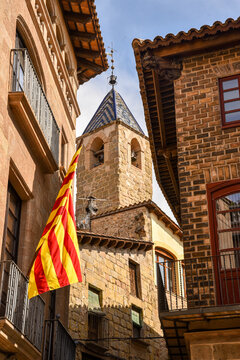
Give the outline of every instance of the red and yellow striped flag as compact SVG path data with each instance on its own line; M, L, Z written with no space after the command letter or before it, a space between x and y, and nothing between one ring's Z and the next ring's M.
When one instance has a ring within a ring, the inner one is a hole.
M77 164L78 158L81 150L81 146L75 154L70 165L67 173L64 179L56 200L36 250L36 256L33 265L31 269L29 278L28 297L31 298L42 293L62 287L71 284L82 281L80 265L80 258L74 214L71 187Z

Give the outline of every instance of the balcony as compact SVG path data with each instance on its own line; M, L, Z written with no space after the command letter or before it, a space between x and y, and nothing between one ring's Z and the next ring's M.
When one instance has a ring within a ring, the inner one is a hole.
M218 306L240 304L240 250L232 251L215 256L210 256L206 257L172 261L168 262L167 273L164 267L165 263L159 264L158 271L159 307L160 312L165 311L172 311L197 308L201 307Z
M54 320L46 320L45 323L44 338L43 349L42 360L71 360L75 359L76 346L75 343L67 331L58 319Z
M60 132L48 102L28 53L26 49L13 49L11 52L11 58L10 62L11 68L11 83L9 95L9 104L14 114L14 119L25 136L38 159L41 163L47 173L52 173L58 169L59 157L59 134Z
M240 313L240 249L226 249L221 251L218 256L211 256L172 261L168 261L167 266L166 263L160 263L157 269L159 309L159 315L169 352L170 359L189 360L190 346L190 339L197 334L211 330L213 333L221 330L226 332L235 329L239 329Z
M28 284L27 280L21 271L13 261L2 261L0 264L0 343L0 349L7 353L17 353L20 359L29 359L33 358L40 359L40 354L42 342L42 335L45 303L40 296L36 297L30 300L28 299L27 292Z

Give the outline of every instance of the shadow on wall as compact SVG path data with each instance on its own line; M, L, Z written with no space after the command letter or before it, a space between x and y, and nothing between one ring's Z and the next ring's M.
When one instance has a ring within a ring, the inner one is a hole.
M69 323L70 333L77 344L76 360L98 360L102 359L123 360L168 360L168 353L162 333L158 333L154 330L142 320L142 313L138 319L138 309L133 307L109 306L102 307L101 309L93 309L89 310L87 306L80 306L71 304L69 310Z

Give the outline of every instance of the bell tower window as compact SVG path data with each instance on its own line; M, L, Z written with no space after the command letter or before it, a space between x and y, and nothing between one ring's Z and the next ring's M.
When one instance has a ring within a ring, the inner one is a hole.
M141 150L140 145L137 139L132 139L131 144L131 164L136 167L141 169Z
M91 148L91 168L93 168L98 166L104 164L104 144L102 139L98 138L96 138L93 142Z

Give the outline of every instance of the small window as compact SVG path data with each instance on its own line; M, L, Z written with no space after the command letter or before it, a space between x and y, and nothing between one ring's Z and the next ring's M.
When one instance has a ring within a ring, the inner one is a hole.
M21 207L21 200L16 192L10 183L9 184L8 189L7 204L5 224L5 228L3 244L3 260L11 260L17 263L17 256L19 236L20 219Z
M138 338L142 336L141 332L142 328L142 310L134 306L132 306L131 313L132 322L133 326L133 336L134 338Z
M229 77L220 79L219 82L220 94L221 110L223 127L234 126L240 126L240 75L236 75Z
M139 298L141 298L141 291L140 272L140 265L135 263L131 261L129 261L129 266L130 284L130 294Z
M131 164L136 167L141 169L141 150L140 145L137 139L132 139L131 144Z
M174 275L175 277L174 268L174 259L172 255L167 252L163 250L158 250L155 255L156 265L159 269L159 273L158 271L156 272L160 274L161 278L162 279L158 279L158 283L161 280L162 285L164 286L165 290L172 291L174 291L176 287L175 280Z
M91 168L93 168L103 164L104 162L104 144L102 140L103 139L97 138L93 141L91 148L91 159L90 164L91 162Z
M101 310L101 303L100 299L101 295L101 291L98 290L92 287L89 287L88 294L88 309L95 310Z

